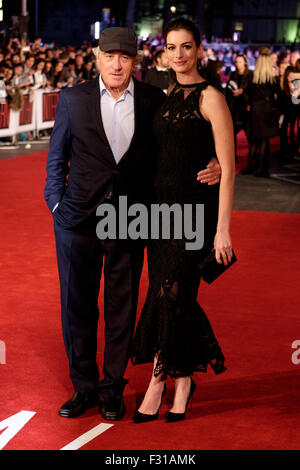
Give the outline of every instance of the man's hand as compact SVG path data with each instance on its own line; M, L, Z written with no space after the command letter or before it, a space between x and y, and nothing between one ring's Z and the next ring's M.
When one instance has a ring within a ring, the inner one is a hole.
M199 172L198 172L197 176L197 180L201 182L202 183L206 183L209 185L213 185L219 183L221 175L221 168L217 160L214 156L209 162L206 169Z

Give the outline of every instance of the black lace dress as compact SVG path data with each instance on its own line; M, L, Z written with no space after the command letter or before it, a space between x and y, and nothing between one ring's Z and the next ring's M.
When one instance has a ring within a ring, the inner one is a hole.
M156 115L154 124L160 147L159 161L155 184L157 203L180 204L183 213L185 204L204 204L204 246L197 250L187 250L185 244L187 240L184 236L180 239L172 236L174 219L170 219L171 239L149 240L148 253L149 287L145 303L142 310L134 338L131 359L134 364L152 362L157 353L158 359L154 373L156 377L162 372L162 380L168 376L175 377L192 375L196 371L206 372L209 363L217 374L227 369L224 365L225 359L219 346L207 317L197 300L197 296L201 275L197 265L206 254L212 250L216 229L218 210L219 185L210 186L197 182L197 172L205 168L211 157L215 155L214 142L210 123L204 119L199 110L199 101L202 90L208 86L208 81L191 85L183 85L177 84ZM196 211L193 210L193 228L196 229Z

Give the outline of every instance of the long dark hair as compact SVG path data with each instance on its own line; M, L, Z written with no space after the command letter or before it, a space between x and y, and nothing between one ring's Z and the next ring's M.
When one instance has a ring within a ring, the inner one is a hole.
M236 58L241 57L244 59L244 63L245 69L244 74L247 74L249 69L248 61L246 55L244 54L237 54Z
M187 30L187 31L191 32L195 41L197 48L201 43L201 36L200 31L196 25L191 21L187 19L183 18L178 18L173 20L168 24L164 36L165 37L165 41L167 41L167 37L170 32L173 31L177 31L181 29Z
M165 43L167 43L167 38L168 34L172 31L177 31L182 29L191 32L192 35L197 47L199 47L201 43L201 36L200 31L196 25L191 21L187 19L183 18L179 18L172 20L167 26L164 36L165 40ZM173 69L172 71L171 69L171 78L175 83L176 81L176 74Z

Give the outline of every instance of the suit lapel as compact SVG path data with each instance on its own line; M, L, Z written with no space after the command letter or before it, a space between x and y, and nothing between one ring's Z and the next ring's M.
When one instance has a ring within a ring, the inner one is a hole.
M101 113L101 99L99 81L99 74L95 79L90 82L90 86L88 90L89 97L90 103L89 101L89 106L92 112L91 115L91 122L93 122L98 134L101 138L105 145L109 150L110 155L111 159L115 165L115 160L108 140L104 128Z

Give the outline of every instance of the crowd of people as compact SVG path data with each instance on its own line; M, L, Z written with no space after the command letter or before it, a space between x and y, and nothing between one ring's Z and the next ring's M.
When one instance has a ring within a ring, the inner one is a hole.
M199 69L204 77L225 95L232 114L236 135L242 128L245 132L249 143L248 163L244 173L255 172L264 176L268 174L269 147L268 138L280 134L280 151L283 158L294 158L299 156L300 135L299 128L299 104L298 93L300 81L297 75L300 71L300 50L283 47L277 49L248 46L237 44L216 44L214 49L208 45L202 47L202 55L199 61ZM41 38L37 38L31 43L25 39L12 38L0 51L0 84L1 98L7 96L12 105L15 101L16 92L33 94L35 90L40 88L50 90L74 86L97 76L97 67L92 43L85 42L80 46L59 46L43 43ZM150 36L147 40L139 39L138 44L139 61L135 75L137 79L159 87L166 91L168 87L174 81L164 50L164 36L160 34L154 38Z
M94 78L97 73L91 45L85 44L81 48L71 47L64 47L58 48L53 45L44 45L41 38L37 38L32 44L28 44L25 40L20 41L18 38L11 38L5 50L0 51L0 71L5 83L6 91L8 92L15 87L27 92L38 88L57 89L61 89L68 86L73 86L87 80Z

